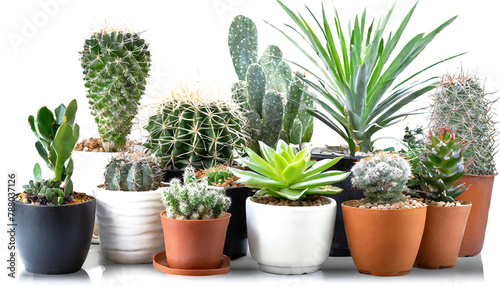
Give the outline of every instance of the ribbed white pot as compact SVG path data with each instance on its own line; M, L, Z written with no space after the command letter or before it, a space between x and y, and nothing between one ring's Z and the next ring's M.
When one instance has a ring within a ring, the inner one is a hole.
M151 263L154 255L165 250L160 214L165 208L161 200L161 190L142 192L109 191L101 188L94 189L94 195L97 200L97 207L96 212L100 243L100 250L104 258L112 262L129 264L144 263Z
M249 197L246 202L248 241L252 258L259 264L259 268L263 271L278 274L299 274L312 273L321 269L321 265L328 259L331 246L337 205L333 199L329 198L330 204L319 206L298 207L265 205L253 202Z

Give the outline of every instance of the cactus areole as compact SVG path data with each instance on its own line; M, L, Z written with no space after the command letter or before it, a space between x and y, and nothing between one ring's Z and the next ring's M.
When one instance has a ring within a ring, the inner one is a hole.
M85 40L83 50L79 53L84 76L85 85L88 89L87 96L90 105L91 113L94 117L106 151L115 151L124 147L126 143L126 137L130 133L133 119L137 113L139 102L145 90L146 80L149 75L151 59L148 45L139 33L116 29L105 28L92 34L90 38Z

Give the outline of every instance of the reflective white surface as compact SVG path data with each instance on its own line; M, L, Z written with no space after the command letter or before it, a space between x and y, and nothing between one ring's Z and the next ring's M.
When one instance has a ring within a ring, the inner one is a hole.
M231 262L231 268L228 274L212 276L196 277L168 275L156 270L151 264L140 264L130 265L112 264L101 259L98 245L92 245L89 255L81 271L72 274L62 275L40 275L28 273L20 267L18 271L19 276L13 285L145 285L156 283L160 285L254 285L362 285L366 284L375 285L459 285L482 284L486 282L494 283L499 281L496 274L485 282L481 255L468 258L459 258L455 269L429 270L413 268L408 275L397 277L377 277L360 274L356 271L353 261L350 257L337 257L331 258L323 265L323 269L313 274L301 275L279 275L269 274L258 270L257 263L248 257L241 258ZM12 279L8 280L12 283Z

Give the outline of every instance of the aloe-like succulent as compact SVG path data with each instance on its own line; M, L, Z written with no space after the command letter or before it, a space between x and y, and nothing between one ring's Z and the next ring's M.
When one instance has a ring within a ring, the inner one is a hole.
M280 139L275 150L262 142L259 141L262 157L258 155L250 149L246 148L249 158L243 160L244 164L254 171L247 171L231 168L231 171L240 178L237 182L247 184L247 186L260 189L255 195L260 195L267 194L275 197L296 200L304 198L308 195L319 194L332 194L341 192L342 189L330 185L343 180L350 174L342 171L325 171L339 161L342 157L331 159L322 160L318 162L310 161L312 147L308 146L299 152L296 151L292 144L288 144Z
M442 128L436 133L430 132L431 143L426 146L425 158L421 161L425 172L420 176L429 188L425 188L426 197L434 201L438 201L453 202L455 198L467 189L463 184L455 186L457 180L461 178L465 173L463 161L462 139L456 137L456 133L446 128Z
M71 156L73 150L79 138L79 126L75 122L75 116L77 109L77 104L76 100L72 100L67 107L63 104L57 107L53 112L45 106L39 109L36 116L30 115L28 119L32 131L38 139L35 146L39 154L46 163L48 168L54 172L54 178L46 181L42 179L41 168L37 162L33 170L35 181L31 180L28 185L24 186L26 193L30 194L46 196L48 201L52 201L57 204L64 204L64 196L70 196L73 190L73 184L71 178L73 171L73 163Z
M209 186L205 179L197 179L193 167L190 166L185 169L183 178L184 184L177 178L170 181L170 186L164 188L162 200L166 208L166 213L167 217L175 219L195 220L208 219L215 219L228 210L232 200L226 195L224 189Z

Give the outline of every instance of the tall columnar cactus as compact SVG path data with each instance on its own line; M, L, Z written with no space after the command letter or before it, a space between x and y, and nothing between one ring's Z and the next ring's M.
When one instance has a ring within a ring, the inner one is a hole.
M493 118L492 107L493 101L488 98L488 94L484 92L483 84L479 78L474 75L464 73L461 70L458 74L452 75L447 74L442 77L442 81L433 97L432 111L431 113L429 130L437 130L448 127L456 131L456 136L464 140L464 150L465 168L467 173L477 175L491 175L496 173L494 158L496 151L495 137L498 133L495 129Z
M162 170L150 155L139 152L134 153L123 153L116 157L112 158L106 167L106 170L104 174L105 183L104 184L106 189L110 190L133 191L145 191L156 190L160 185L162 178Z
M462 153L462 139L456 137L455 132L451 132L448 128L441 128L437 134L433 133L430 134L431 143L426 146L426 152L423 160L421 161L425 172L420 176L430 189L426 189L426 197L436 201L453 202L455 198L467 189L463 184L455 186L456 181L460 179L465 174Z
M96 122L105 147L109 151L123 148L126 143L126 138L131 131L132 121L138 111L139 102L145 90L146 80L149 75L151 58L147 43L141 38L139 33L131 32L125 30L105 28L92 34L90 38L85 40L84 49L80 52L85 84L88 89L87 97L89 101L91 112Z
M228 210L232 200L225 194L225 190L222 188L209 187L207 181L203 179L201 180L197 179L194 172L194 167L186 167L184 174L184 184L178 179L172 179L169 187L166 187L163 192L162 200L166 208L166 213L167 217L175 219L195 220L206 219L215 219Z
M302 80L292 74L290 67L282 58L282 53L278 46L268 45L258 62L257 57L258 36L256 27L253 21L245 16L239 15L233 19L229 31L228 44L234 67L239 80L233 86L233 99L243 105L246 110L245 115L248 122L249 143L252 150L260 152L258 141L262 141L274 148L280 138L289 143L299 144L310 141L313 129L313 118L306 110L305 106L312 107L313 103L312 97L307 91Z
M372 203L380 202L387 203L393 203L402 200L407 188L406 184L411 175L411 168L409 163L401 156L395 153L389 153L382 152L365 158L358 162L352 169L352 185L356 188L360 188L363 192L366 198L367 202Z
M221 95L215 94L210 94L210 90L187 85L179 86L172 92L172 96L161 105L157 114L150 117L146 129L151 134L144 145L159 158L161 167L172 166L176 169L182 169L191 165L198 169L206 169L221 163L226 163L232 160L235 152L241 153L245 145L246 137L242 130L242 115L237 105L230 101L214 98Z
M32 131L38 139L35 146L39 154L46 163L48 168L54 172L54 178L46 181L42 177L40 165L37 162L33 170L35 181L30 181L29 184L24 186L26 193L45 196L48 201L52 201L57 204L62 204L64 201L64 196L70 196L73 191L73 184L71 178L73 171L73 162L71 156L72 152L79 137L79 125L75 123L75 117L77 109L77 104L76 100L72 100L67 107L62 104L58 107L53 112L46 107L40 108L36 116L30 115L28 121Z

